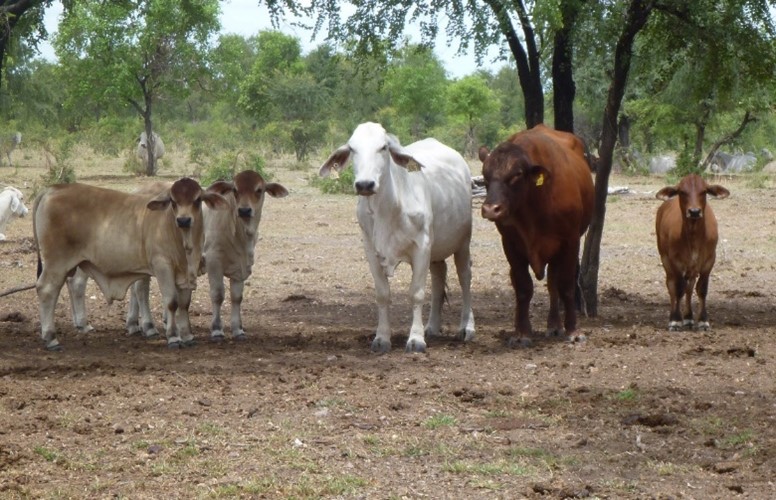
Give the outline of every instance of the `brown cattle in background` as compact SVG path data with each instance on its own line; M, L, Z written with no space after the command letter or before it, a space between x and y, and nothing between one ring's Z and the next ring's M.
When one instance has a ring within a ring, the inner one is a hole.
M482 206L482 216L495 222L501 235L503 248L511 268L510 275L516 297L515 320L516 337L510 338L510 344L529 345L532 332L529 316L529 307L533 292L533 281L529 273L529 267L540 281L547 273L547 284L550 297L550 308L547 320L547 335L564 335L569 340L584 340L584 336L577 334L575 295L580 243L580 239L590 224L594 205L594 188L583 142L573 134L553 130L543 125L516 134L490 152L484 147L480 149L487 194ZM562 300L565 314L564 322L561 326L559 306Z
M692 290L697 281L696 291L698 296L700 311L696 325L698 329L706 330L710 328L706 306L709 276L715 262L718 237L717 221L711 206L706 203L707 194L720 199L728 197L730 193L726 188L718 185L708 185L699 175L691 174L680 180L677 186L665 187L656 194L657 199L665 200L657 210L656 223L657 246L666 275L666 284L670 297L670 307L669 330L676 331L694 326L692 307ZM684 295L686 304L684 317L681 312L681 300Z

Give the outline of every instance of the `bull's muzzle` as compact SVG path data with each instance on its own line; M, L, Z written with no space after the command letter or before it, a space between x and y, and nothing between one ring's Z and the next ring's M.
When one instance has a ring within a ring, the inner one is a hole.
M481 208L481 213L482 217L491 221L495 221L499 220L503 218L506 212L506 210L503 204L493 203L484 203Z
M192 225L192 218L190 217L177 217L176 219L176 223L179 228L190 228Z
M702 218L703 214L702 210L699 208L689 208L687 211L687 218L694 219L698 219Z
M251 218L253 215L253 209L250 207L238 207L237 212L238 217L243 218Z

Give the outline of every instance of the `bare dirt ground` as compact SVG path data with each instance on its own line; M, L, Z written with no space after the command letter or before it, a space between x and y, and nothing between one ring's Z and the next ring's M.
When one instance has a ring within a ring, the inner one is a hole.
M353 196L323 196L307 184L308 172L269 167L292 194L266 202L255 268L244 301L247 342L209 343L210 310L206 280L201 277L191 310L198 346L168 351L164 340L148 341L124 335L125 303L107 304L91 283L88 304L94 332L80 335L71 325L67 292L63 291L56 314L64 353L45 352L40 337L35 290L0 298L0 498L618 498L775 498L776 480L776 195L772 189L750 189L745 179L721 179L733 194L728 200L711 201L719 218L721 240L708 298L713 331L669 333L667 295L654 237L655 191L666 183L662 178L612 177L611 185L628 185L634 193L609 198L600 274L600 315L579 320L589 342L579 348L550 340L518 351L504 345L512 330L513 296L496 227L479 217L479 202L475 201L473 289L477 337L468 345L453 339L460 311L460 293L454 272L450 271L450 301L444 312L445 337L430 340L427 354L406 354L403 349L410 321L408 265L401 266L393 282L393 352L379 357L368 350L376 319L372 282L362 251ZM36 267L30 217L12 223L0 248L0 290L34 281ZM78 169L80 181L130 190L139 181L98 162ZM27 194L44 169L28 166L20 169L0 168L0 180L21 187ZM533 328L542 330L548 305L545 284L539 283L532 307Z

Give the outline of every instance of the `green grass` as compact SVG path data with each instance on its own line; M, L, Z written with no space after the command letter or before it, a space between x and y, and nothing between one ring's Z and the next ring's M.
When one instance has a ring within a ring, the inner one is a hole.
M429 429L437 429L441 427L449 427L455 425L456 421L455 417L448 415L443 414L435 415L423 422L423 426Z

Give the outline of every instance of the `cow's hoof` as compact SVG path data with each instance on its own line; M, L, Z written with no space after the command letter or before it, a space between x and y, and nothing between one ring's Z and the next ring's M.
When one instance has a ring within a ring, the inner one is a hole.
M435 328L425 328L424 331L424 337L426 338L430 338L439 337L440 335L440 330L439 328L433 329Z
M225 338L225 337L222 331L219 335L219 333L213 333L211 334L210 339L211 342L219 344L224 342Z
M182 342L180 341L172 341L167 344L168 349L178 349L182 348Z
M383 340L379 338L375 338L371 345L371 350L376 353L381 354L385 354L391 350L391 344L390 340Z
M460 329L457 335L458 340L460 340L466 342L470 342L474 340L475 336L475 330L473 329Z
M565 330L563 328L557 327L555 328L549 328L546 332L546 337L550 338L559 339L563 339L567 338L565 334Z
M185 347L193 347L197 345L197 344L196 340L192 338L192 339L187 340L182 342L182 346Z
M408 353L426 353L426 343L420 340L416 339L410 339L406 345L405 351Z
M582 334L571 334L573 335L569 335L566 339L569 343L582 345L586 343L587 339L586 335Z
M526 337L519 337L513 336L508 339L507 344L508 348L528 348L533 346L533 342L530 338Z
M697 323L697 329L700 331L709 331L711 330L710 325L710 323L706 321L702 321Z
M127 336L133 336L138 334L142 334L142 330L139 325L135 324L130 326L129 324L127 327Z
M89 333L95 330L94 329L90 324L85 325L87 326L76 326L77 331L80 333Z
M672 332L676 332L684 330L683 329L682 323L681 323L677 321L671 321L669 324L668 330Z
M61 352L64 350L62 346L57 340L53 340L46 345L46 349L49 351L54 352Z
M692 319L684 319L682 325L685 330L693 330L694 326L694 323Z
M243 332L238 333L233 335L233 340L239 342L243 342L247 340L247 337L245 333Z
M147 331L143 333L143 338L146 340L155 340L159 338L160 336L157 330L153 329L154 330Z

